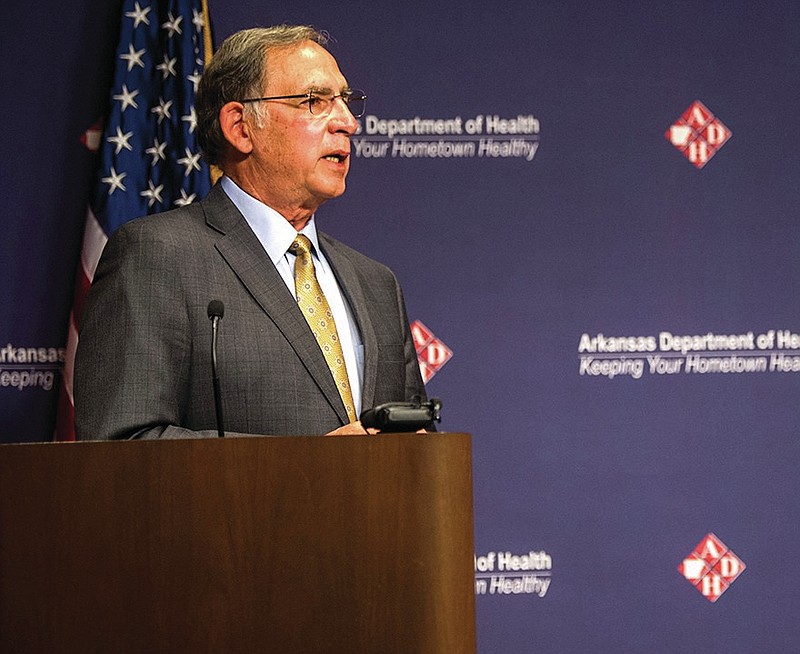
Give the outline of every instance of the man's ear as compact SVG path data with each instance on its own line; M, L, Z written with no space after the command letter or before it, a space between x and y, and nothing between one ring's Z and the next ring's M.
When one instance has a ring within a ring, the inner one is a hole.
M242 154L249 154L253 149L251 125L244 117L244 104L232 101L225 104L221 109L219 115L219 119L222 132L225 138L236 151Z

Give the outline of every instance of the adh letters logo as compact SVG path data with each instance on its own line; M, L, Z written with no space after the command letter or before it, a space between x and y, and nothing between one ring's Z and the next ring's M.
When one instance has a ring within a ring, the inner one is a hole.
M714 602L724 593L744 570L746 566L715 534L709 532L690 554L678 567L679 572L709 601Z
M414 320L410 326L423 380L425 384L453 357L453 352L439 339L420 320Z
M682 115L667 131L665 137L698 169L703 168L731 137L732 133L713 113L698 100L691 104Z

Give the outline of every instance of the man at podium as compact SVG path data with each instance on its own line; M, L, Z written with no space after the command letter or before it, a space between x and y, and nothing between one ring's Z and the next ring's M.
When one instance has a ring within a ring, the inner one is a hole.
M224 173L205 199L182 208L126 223L110 238L97 269L84 312L75 366L76 437L82 439L175 438L217 435L217 416L212 380L211 317L218 328L216 344L220 398L227 432L254 434L366 434L358 419L362 408L425 396L401 290L392 271L317 230L316 210L325 201L343 194L350 163L350 140L364 111L365 93L350 87L320 33L308 27L281 26L246 30L229 37L216 52L201 80L196 103L198 138L207 159Z

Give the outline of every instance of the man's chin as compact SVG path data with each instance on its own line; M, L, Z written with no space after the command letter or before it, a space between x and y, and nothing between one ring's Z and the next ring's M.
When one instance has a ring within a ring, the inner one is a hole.
M339 197L345 193L346 186L343 180L339 184L319 190L317 197L320 204Z

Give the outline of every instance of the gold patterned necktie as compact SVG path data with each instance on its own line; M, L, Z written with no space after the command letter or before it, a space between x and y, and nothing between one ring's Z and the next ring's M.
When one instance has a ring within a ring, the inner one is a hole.
M311 241L300 233L293 242L290 251L296 255L294 273L297 302L319 345L330 369L351 423L357 420L353 398L342 349L331 310L316 277L311 251Z

